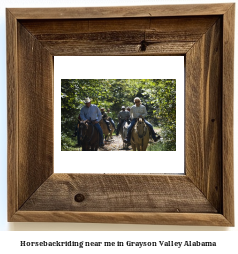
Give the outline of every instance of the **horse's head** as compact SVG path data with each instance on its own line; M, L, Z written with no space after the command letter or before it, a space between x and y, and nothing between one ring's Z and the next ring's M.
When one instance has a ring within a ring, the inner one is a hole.
M88 129L88 123L85 121L80 121L78 126L79 130L79 136L80 140L84 140L83 139L85 136Z
M137 119L137 122L136 127L139 135L141 135L146 131L147 125L145 123L144 119L140 117L140 118Z
M140 116L137 120L137 126L144 126L145 124L145 122L143 118L141 117Z

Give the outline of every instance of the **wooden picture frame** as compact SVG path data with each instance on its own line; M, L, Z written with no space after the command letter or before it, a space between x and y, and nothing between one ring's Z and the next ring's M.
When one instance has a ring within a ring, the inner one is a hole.
M76 222L127 223L173 225L234 226L233 144L233 89L234 55L234 28L235 4L186 5L79 8L14 8L6 9L7 32L7 83L8 115L8 222ZM184 55L186 60L185 137L185 175L121 174L54 174L53 159L53 137L54 133L53 122L54 113L53 104L53 85L54 57L62 55L132 55L136 56L153 55Z

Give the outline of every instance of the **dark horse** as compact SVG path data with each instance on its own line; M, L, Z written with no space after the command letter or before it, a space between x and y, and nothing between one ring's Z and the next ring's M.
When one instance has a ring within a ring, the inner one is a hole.
M99 134L92 122L86 121L80 121L77 126L78 132L78 139L82 145L82 151L97 151L99 146Z

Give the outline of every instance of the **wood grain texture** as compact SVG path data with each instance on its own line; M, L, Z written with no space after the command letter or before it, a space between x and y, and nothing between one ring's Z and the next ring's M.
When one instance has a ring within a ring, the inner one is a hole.
M12 14L8 11L6 11L6 21L7 43L7 107L8 113L7 118L8 130L7 128L8 140L8 149L7 154L8 174L8 221L12 216L18 209L18 146L18 85L18 74L17 41L17 21Z
M7 15L8 133L8 221L50 221L159 224L164 225L199 225L234 226L233 161L233 93L234 19L234 4L214 4L212 5L185 5L124 7L36 9L7 9ZM53 174L53 55L186 55L186 176L122 175L97 175ZM76 203L73 198L79 192L85 196L83 203ZM143 39L147 44L146 51L140 51L140 44Z
M111 7L101 7L93 8L95 7L73 8L11 8L9 9L16 18L20 20L21 19L77 19L79 18L84 19L91 18L89 19L104 18L116 18L139 17L149 17L158 16L162 17L165 16L169 17L176 16L188 16L211 15L221 15L225 13L229 9L232 4L228 3L222 4L202 4L180 5L157 5L143 6Z
M186 58L186 115L185 119L186 123L186 143L185 147L186 153L186 174L205 195L211 203L218 211L222 211L222 133L222 70L222 22L220 18L209 30L191 50L187 53Z
M215 23L219 16L215 15L216 16L196 17L172 17L166 18L162 17L138 18L127 18L119 19L121 18L105 19L87 19L45 20L23 20L19 21L33 36L37 36L37 40L51 39L52 41L56 36L58 40L67 38L67 36L73 36L79 34L91 33L125 31L140 31L149 30L162 34L187 35L188 38L194 36L203 34Z
M217 212L205 197L189 179L185 176L141 175L115 175L93 174L53 174L25 203L20 210L37 211L60 211L64 210L68 211L109 212L129 211L144 212L183 212L181 213L196 212L215 213ZM86 199L82 202L76 202L74 199L76 194L82 194Z
M188 51L215 22L219 18L216 16L210 16L205 18L201 17L191 18L192 17L169 18L136 18L91 20L36 20L32 21L26 20L20 22L52 55L117 55L179 55L186 54ZM146 52L140 51L141 42L145 40L147 44Z
M223 156L222 160L223 164L223 202L224 204L223 209L223 213L230 222L234 225L234 163L233 159L234 147L233 149L234 141L233 128L234 120L233 122L234 106L234 65L234 35L235 13L235 3L226 13L223 18L223 83L222 106L222 113L223 117L222 122L223 134L222 138L223 152Z
M146 52L140 50L141 43L137 42L133 42L123 43L122 45L117 42L108 44L99 44L101 43L96 44L90 43L92 44L84 43L84 44L77 42L72 41L68 42L54 41L47 42L43 42L42 45L46 47L52 55L59 56L66 56L64 55L71 56L124 56L131 55L129 56L158 55L183 55L190 50L194 43L190 42L172 43L158 43L147 47Z
M112 223L135 224L141 224L164 225L170 225L211 226L225 226L227 227L232 226L223 215L219 214L205 213L173 213L139 212L86 212L64 211L19 211L13 216L12 221L19 222L67 222L90 223Z
M18 177L18 187L19 191L18 198L19 206L21 206L32 194L53 172L53 58L41 45L36 39L25 30L25 28L18 24L18 38L19 80L19 100L18 104L19 122L18 139L19 145L18 164L19 162Z

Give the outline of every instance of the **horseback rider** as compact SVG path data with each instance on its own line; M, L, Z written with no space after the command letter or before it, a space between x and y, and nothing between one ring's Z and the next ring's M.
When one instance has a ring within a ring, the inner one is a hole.
M100 147L104 146L103 139L103 134L100 124L99 126L99 122L102 118L102 117L101 113L99 109L96 105L92 104L91 105L91 100L90 98L86 98L84 102L85 104L85 105L81 110L80 114L80 118L84 121L86 121L87 120L92 122L94 126L97 130L99 133L99 145Z
M110 123L107 119L108 117L106 111L105 113L105 108L101 108L101 112L103 121L105 122L110 133L111 129L110 128Z
M109 107L107 110L108 121L110 121L114 128L115 129L116 129L115 126L115 124L112 118L112 111L111 113Z
M146 115L147 115L147 111L145 106L141 104L141 101L139 97L135 97L134 100L135 105L132 106L130 111L130 115L132 120L128 128L126 140L125 138L124 141L126 143L130 143L131 133L131 131L135 124L136 124L137 118L141 117L142 118L143 118L145 123L146 123L149 128L152 135L152 137L155 142L159 140L161 138L155 132L152 125L148 121L144 119Z
M130 113L130 109L131 109L129 106L125 109ZM130 115L129 122L130 124L131 121L131 117Z
M130 117L130 115L129 111L125 110L125 106L123 106L122 105L121 110L118 114L118 120L119 122L117 126L116 134L118 137L120 129L122 124L123 124L124 121L127 121L128 123L129 125L129 122L128 122Z

